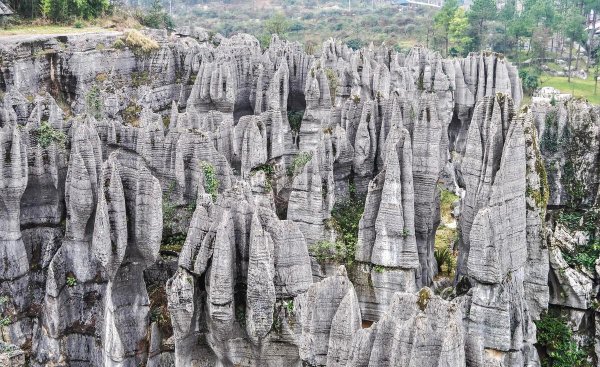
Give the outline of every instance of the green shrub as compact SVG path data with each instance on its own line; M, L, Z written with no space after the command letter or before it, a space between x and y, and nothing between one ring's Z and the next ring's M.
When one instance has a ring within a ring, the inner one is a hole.
M113 43L113 47L120 50L121 49L125 48L126 46L125 42L121 39L120 38L114 41L116 42Z
M362 40L358 39L351 39L346 42L346 45L350 48L354 50L358 50L364 47L364 43Z
M77 280L74 276L70 275L68 277L67 275L66 282L67 286L72 287L76 286L77 284Z
M265 182L265 190L268 192L272 190L273 186L274 177L275 173L275 169L272 165L268 163L264 163L264 164L259 165L251 169L251 175L255 174L257 172L264 172L265 174L266 181Z
M358 239L358 232L359 222L364 209L364 197L358 198L352 196L350 198L335 204L331 213L331 217L326 224L328 228L336 231L337 235L337 239L335 242L323 240L316 243L309 247L309 252L318 260L324 262L343 263L347 265L352 265L354 261L356 246Z
M9 326L12 322L12 320L10 316L7 316L0 319L0 327L4 327Z
M440 187L440 209L442 218L446 223L452 222L453 218L452 214L454 209L454 203L459 200L459 196L448 190Z
M94 85L88 92L85 97L86 107L88 113L93 116L97 119L101 118L102 114L102 109L103 105L100 96L100 91L98 86Z
M596 260L600 257L600 239L596 238L596 231L600 222L600 212L596 207L586 211L576 210L568 210L564 209L560 211L557 218L557 222L561 223L571 231L582 231L586 233L589 239L588 243L583 245L577 245L574 252L563 251L563 256L566 262L571 266L582 266L594 272Z
M175 191L176 185L174 180L163 194L162 204L163 220L163 231L160 249L166 251L180 252L186 240L187 234L177 230L177 206L171 201L171 197ZM187 208L187 215L191 216L195 208L195 203L192 203L194 208Z
M161 242L160 251L170 251L179 253L185 243L187 237L186 233L174 233L172 234L168 234L163 237Z
M378 273L383 273L385 271L385 267L380 265L375 265L373 268L374 271Z
M323 240L309 246L309 251L318 261L322 262L326 262L343 263L348 256L348 251L343 242L339 241L332 242L332 241Z
M351 197L342 201L336 202L331 212L331 216L330 225L338 232L338 241L342 242L346 250L346 263L351 263L354 261L354 257L358 236L359 222L363 214L364 208L365 197L356 197L356 195L351 195Z
M203 170L204 176L204 188L206 192L211 195L213 201L217 201L216 200L218 194L218 190L219 182L216 176L216 171L214 166L208 162L204 161L200 163Z
M557 112L554 110L549 110L545 117L545 126L543 135L541 139L541 147L542 151L547 152L553 153L558 151L559 144L557 127L558 125L557 118L558 120Z
M327 78L328 80L330 93L331 101L332 104L336 104L335 103L336 94L339 82L338 81L338 77L336 73L333 69L329 68L325 68L324 70Z
M312 157L312 153L306 152L301 152L293 159L290 165L287 169L287 172L288 176L292 177L300 173L306 164L311 161Z
M175 28L175 24L173 20L169 14L165 11L160 1L161 0L154 0L150 9L147 13L139 13L137 16L139 22L143 25L150 28L159 29L166 29L171 30Z
M43 148L48 148L54 142L59 148L64 148L67 139L65 133L52 127L48 122L42 122L39 127L35 132L35 136L38 144Z
M573 338L572 331L563 319L559 317L544 313L539 320L535 322L537 329L536 335L538 345L546 350L546 355L541 356L542 362L542 366L553 367L591 367L587 360L586 352L579 347Z
M519 70L519 76L521 79L524 92L528 94L528 95L532 95L534 91L538 89L540 84L540 75L538 71L531 69L524 68L524 69Z
M287 112L289 124L293 132L299 133L301 126L302 121L304 114L304 110L300 111L289 111Z
M568 264L572 266L581 266L593 272L595 268L596 261L600 255L600 242L594 242L583 246L577 246L577 252L572 254L568 253L563 253L563 257Z
M454 267L454 258L451 250L447 247L443 248L436 248L434 251L434 257L436 261L438 268L438 273L443 273L443 266L446 265L446 274L451 274Z
M251 169L251 173L260 171L266 173L264 174L268 176L272 176L275 174L275 170L273 166L271 164L265 163L264 164L258 165Z
M73 27L79 29L84 28L84 23L82 21L78 20L74 23Z
M283 305L287 310L290 313L294 311L294 303L293 299L289 299L291 300L283 301Z

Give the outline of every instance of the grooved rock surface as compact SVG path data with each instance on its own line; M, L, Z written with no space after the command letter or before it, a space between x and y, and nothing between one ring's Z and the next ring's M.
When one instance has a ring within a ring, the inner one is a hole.
M55 37L0 43L3 59L0 71L0 304L3 340L16 348L10 356L0 352L0 361L26 359L30 366L147 366L151 367L278 366L538 366L534 323L551 304L588 312L595 288L594 275L571 268L566 253L581 236L546 226L547 205L597 205L597 109L577 100L557 107L537 107L517 113L523 93L515 68L500 55L486 52L450 60L419 46L402 55L384 46L353 50L335 39L324 42L321 55L307 55L301 45L274 37L266 50L249 34L212 38L200 27L187 27L175 33L151 32L160 48L144 56L129 47L113 48L120 32ZM442 190L457 187L462 199L456 211L460 233L455 284L440 273L435 254ZM567 131L572 143L588 144L590 148L553 149L552 137ZM540 123L554 110L557 123ZM452 285L449 293L440 284Z

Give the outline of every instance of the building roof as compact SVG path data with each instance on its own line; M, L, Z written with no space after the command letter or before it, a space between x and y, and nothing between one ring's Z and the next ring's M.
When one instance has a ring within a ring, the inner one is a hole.
M0 2L0 16L5 15L12 15L13 13L13 11L6 5L1 1Z

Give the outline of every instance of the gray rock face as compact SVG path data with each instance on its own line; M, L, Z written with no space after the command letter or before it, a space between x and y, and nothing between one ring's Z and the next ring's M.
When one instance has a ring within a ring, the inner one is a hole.
M377 323L356 333L348 366L465 366L465 362L463 329L460 305L446 301L435 295L427 288L423 288L418 294L410 293L396 293L388 309Z
M558 103L554 106L544 103L537 103L532 106L535 118L535 122L540 138L540 147L548 176L548 183L550 191L549 204L554 206L567 205L586 207L591 207L597 203L599 176L598 166L600 139L600 122L598 118L598 106L594 106L584 101L575 100Z
M538 366L534 322L550 304L587 310L592 302L594 278L570 268L559 248L571 246L575 235L545 228L546 203L594 205L597 194L597 130L595 108L575 103L557 107L558 122L545 130L538 110L515 116L522 94L516 71L501 55L482 53L451 61L419 46L404 55L381 46L354 51L334 40L325 42L321 56L306 55L301 45L274 38L265 51L253 36L218 37L215 47L203 29L189 26L173 34L150 32L160 48L144 55L132 46L113 48L119 32L5 42L2 46L0 109L0 315L3 339L21 349L30 366L383 366ZM439 270L434 255L436 231L440 222L440 185L463 188L459 226L461 232L455 298L449 302L429 290ZM542 159L554 159L558 172L570 172L568 157L579 157L575 179L586 183L581 196L574 195L568 183L547 187ZM543 137L564 126L593 150L550 151ZM340 212L340 204L365 202L356 216ZM569 296L559 301L558 288Z
M460 218L461 235L458 273L470 280L471 288L464 298L465 305L466 353L467 365L486 366L500 363L513 366L527 365L539 363L537 353L531 353L535 339L533 319L539 317L539 312L547 307L546 298L536 293L537 289L529 285L537 280L525 276L539 273L541 286L545 285L546 263L543 258L539 261L526 261L544 256L541 248L540 234L533 233L526 227L539 226L540 209L546 204L529 201L529 210L526 204L526 187L539 189L539 177L527 174L527 157L535 166L537 158L535 152L527 152L525 140L529 140L529 149L536 149L533 143L535 137L530 116L515 118L511 98L498 93L495 97L486 97L477 105L469 130L465 155L461 167L466 187L463 212ZM536 301L530 310L530 300Z

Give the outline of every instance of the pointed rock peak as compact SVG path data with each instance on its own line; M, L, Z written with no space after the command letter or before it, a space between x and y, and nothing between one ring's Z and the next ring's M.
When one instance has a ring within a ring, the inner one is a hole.
M391 110L392 108L391 117L391 127L392 129L397 128L402 129L403 127L403 121L401 108L399 98L398 96L394 96L392 100L392 105Z
M336 275L339 276L347 277L347 271L345 266L344 265L340 265L336 270Z
M147 130L148 131L164 131L164 126L161 119L160 115L154 113L150 107L144 107L140 115L140 120L139 127Z

